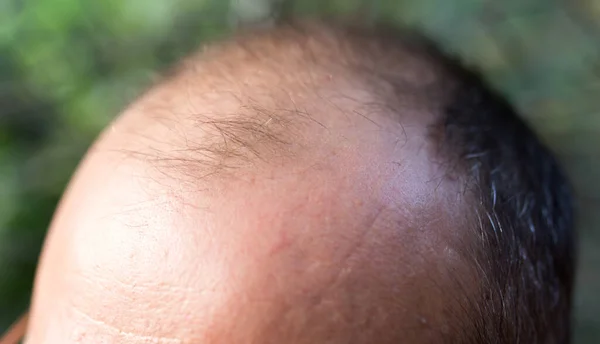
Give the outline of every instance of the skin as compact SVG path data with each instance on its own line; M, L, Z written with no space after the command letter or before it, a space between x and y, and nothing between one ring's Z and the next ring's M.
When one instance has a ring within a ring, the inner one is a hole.
M476 291L467 290L472 274L457 252L466 220L459 215L465 203L457 182L444 179L444 168L436 162L426 128L436 115L409 105L400 117L390 115L380 95L349 71L309 63L302 50L274 48L269 59L247 54L236 48L226 47L207 52L204 59L192 59L178 72L137 100L103 133L80 166L59 207L49 233L38 270L26 343L427 343L452 338L459 318L454 300ZM257 139L249 134L244 145L228 142L243 158L214 154L208 159L196 148L209 141L229 147L222 131L207 120L225 120L230 114L259 123L284 140ZM276 69L274 61L287 61Z

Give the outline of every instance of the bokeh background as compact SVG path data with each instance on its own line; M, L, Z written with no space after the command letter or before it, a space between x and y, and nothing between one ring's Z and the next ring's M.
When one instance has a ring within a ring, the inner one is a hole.
M240 26L266 22L281 12L307 16L338 16L364 21L379 21L415 27L430 36L445 49L462 57L467 63L481 71L491 84L506 95L561 158L577 190L580 214L580 262L576 303L576 343L600 343L600 143L600 1L592 0L240 0L0 0L0 331L4 330L28 305L35 267L46 229L63 190L78 162L99 131L129 102L155 81L165 68L202 44L226 36Z

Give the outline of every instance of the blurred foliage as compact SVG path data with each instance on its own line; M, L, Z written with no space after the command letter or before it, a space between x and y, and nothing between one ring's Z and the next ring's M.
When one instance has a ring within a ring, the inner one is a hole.
M366 21L380 21L415 26L483 72L491 83L509 97L546 141L561 157L576 186L581 205L581 257L577 303L577 343L596 343L600 337L600 256L600 214L597 210L600 205L600 118L598 96L600 89L600 2L588 0L280 0L1 0L0 5L0 331L27 307L36 262L45 232L57 202L75 166L97 134L119 110L156 79L160 71L204 42L221 38L242 23L261 22L279 11L303 15L339 15Z

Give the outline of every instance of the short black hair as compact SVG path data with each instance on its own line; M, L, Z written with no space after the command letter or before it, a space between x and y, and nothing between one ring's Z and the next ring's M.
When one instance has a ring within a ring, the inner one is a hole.
M570 343L570 322L573 285L575 270L575 255L574 208L571 188L556 159L504 98L492 90L475 74L465 69L456 61L446 57L446 63L459 82L443 108L442 126L445 136L444 140L455 153L455 157L466 169L470 183L478 198L476 208L481 223L479 227L482 244L476 263L483 268L488 290L484 292L480 307L473 319L477 330L472 335L473 343Z

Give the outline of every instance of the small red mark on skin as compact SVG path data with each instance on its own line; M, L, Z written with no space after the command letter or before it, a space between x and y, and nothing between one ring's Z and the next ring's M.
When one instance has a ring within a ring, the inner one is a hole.
M281 231L279 235L279 238L277 242L273 247L270 252L270 256L280 253L291 246L292 242L292 241L289 237L287 232L285 231Z

